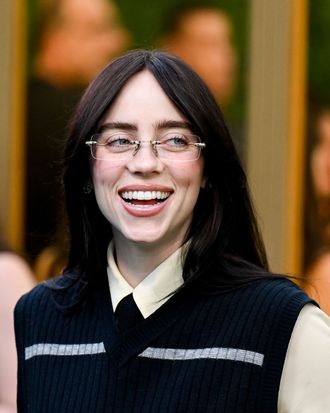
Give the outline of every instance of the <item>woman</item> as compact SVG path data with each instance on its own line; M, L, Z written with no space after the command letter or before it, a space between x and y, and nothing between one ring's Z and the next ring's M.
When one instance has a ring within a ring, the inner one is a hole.
M63 275L51 283L42 284L20 300L15 311L19 365L18 410L25 412L258 412L293 411L325 411L330 402L324 379L329 367L329 321L301 290L285 279L268 274L266 258L249 197L246 180L224 121L215 101L200 78L179 59L157 51L133 51L115 60L101 72L87 90L76 110L67 144L64 183L71 237L68 265ZM320 363L305 355L306 345L299 340L307 340L317 353L327 358ZM311 364L315 385L309 384Z

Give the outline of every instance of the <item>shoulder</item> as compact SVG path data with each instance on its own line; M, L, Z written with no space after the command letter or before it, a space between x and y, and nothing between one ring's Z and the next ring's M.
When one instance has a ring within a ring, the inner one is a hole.
M311 298L299 287L289 280L283 277L275 277L271 276L265 278L253 281L247 285L228 293L219 296L215 299L219 306L226 309L226 314L232 319L237 318L244 321L245 328L259 328L264 331L268 330L270 335L274 330L286 336L291 332L302 308L308 303L312 302Z
M310 309L307 313L307 317L311 317L310 313L317 314L319 310L317 306L309 296L297 285L285 277L276 277L270 276L270 277L251 284L242 291L242 301L245 302L245 311L249 313L249 318L253 327L254 331L260 330L266 332L267 339L269 348L277 349L277 353L282 355L277 361L281 360L283 361L291 335L299 319L300 315L306 307Z
M245 297L251 297L258 302L261 301L266 305L273 307L276 305L283 307L290 305L302 308L306 303L311 301L311 298L296 284L284 276L277 276L269 275L271 276L253 281L246 286L236 291L236 294Z
M257 302L262 303L261 310L263 309L277 318L281 318L283 323L287 325L289 324L293 326L300 312L305 305L314 301L296 284L290 280L284 277L271 277L269 278L255 283L255 286L251 285L249 288L254 300Z
M22 296L18 301L15 307L15 317L21 316L28 313L31 315L35 312L40 312L44 307L48 307L50 303L51 295L49 289L47 287L45 282L41 282L43 283L38 284L31 290L27 293Z
M272 331L273 328L286 329L287 332L292 331L294 325L300 312L305 305L314 301L298 286L283 276L274 276L270 275L258 279L250 280L246 284L227 292L219 293L202 298L201 305L206 304L205 311L209 311L221 320L225 316L230 324L234 320L242 320L239 322L244 324L244 329L252 329L258 326L260 329Z
M15 315L23 314L27 314L31 317L38 314L41 314L46 311L57 310L61 311L64 307L69 305L69 304L77 293L78 286L80 286L79 277L73 273L61 275L50 280L41 282L30 291L22 296L16 305L15 311Z

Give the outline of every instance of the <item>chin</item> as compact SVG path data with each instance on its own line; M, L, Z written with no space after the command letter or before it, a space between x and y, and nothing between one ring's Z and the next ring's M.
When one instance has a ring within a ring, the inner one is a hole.
M155 244L161 241L161 238L156 236L143 234L145 235L141 236L128 236L127 239L132 242L134 242L140 244Z

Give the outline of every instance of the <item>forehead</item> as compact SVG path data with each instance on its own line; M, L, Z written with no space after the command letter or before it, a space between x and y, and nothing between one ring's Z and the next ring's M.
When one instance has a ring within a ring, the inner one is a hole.
M202 36L212 38L230 39L231 35L231 24L229 18L224 14L218 11L205 9L206 10L197 10L190 13L183 17L180 27L183 35L184 34L192 37L197 36Z
M113 21L117 18L117 11L114 4L106 0L63 0L59 2L59 9L63 20L72 24L73 28L91 26L100 26Z
M147 70L143 70L130 78L121 90L108 110L105 117L105 121L129 121L137 123L154 122L158 122L163 119L185 120L183 115L166 94L156 79L151 72Z

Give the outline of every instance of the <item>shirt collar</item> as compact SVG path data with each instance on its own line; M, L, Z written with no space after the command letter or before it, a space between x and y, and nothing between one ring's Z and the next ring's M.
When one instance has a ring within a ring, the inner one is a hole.
M159 308L170 298L170 294L183 285L182 270L182 262L181 257L182 247L177 250L157 267L141 282L133 289L128 283L120 272L115 261L114 254L114 246L112 241L108 248L108 264L107 273L113 310L114 312L119 302L126 296L132 293L136 304L145 319Z

